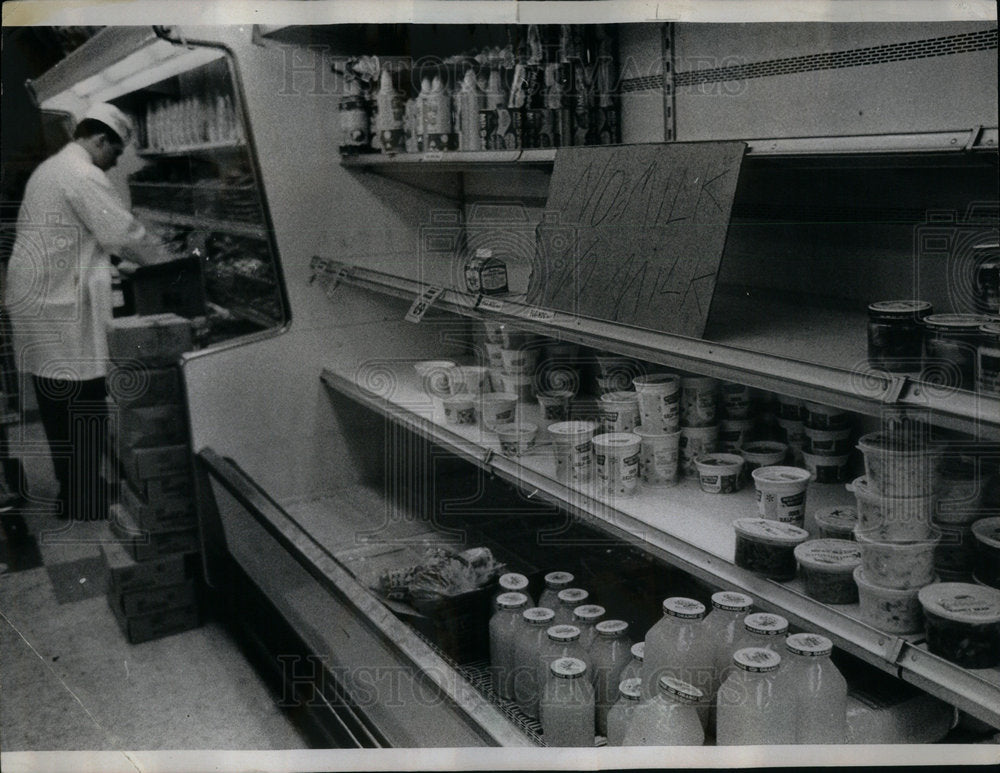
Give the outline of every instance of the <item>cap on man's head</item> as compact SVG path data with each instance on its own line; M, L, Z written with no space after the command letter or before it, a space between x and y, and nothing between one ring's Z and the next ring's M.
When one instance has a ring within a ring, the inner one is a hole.
M95 103L88 108L83 118L96 120L106 125L116 133L125 145L129 144L132 138L132 123L126 114L112 104L106 103Z

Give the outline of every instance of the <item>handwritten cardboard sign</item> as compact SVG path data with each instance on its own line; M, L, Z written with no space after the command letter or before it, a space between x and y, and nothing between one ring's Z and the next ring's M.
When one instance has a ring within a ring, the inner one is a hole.
M600 147L562 148L557 151L545 215L537 230L537 249L527 303L586 316L693 337L702 337L724 247L745 142L700 142Z

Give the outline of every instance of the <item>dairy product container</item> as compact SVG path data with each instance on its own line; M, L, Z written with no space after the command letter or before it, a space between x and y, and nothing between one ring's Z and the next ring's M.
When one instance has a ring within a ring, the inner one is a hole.
M742 518L733 522L736 533L735 562L737 566L777 581L786 581L794 578L796 573L796 562L794 551L795 546L809 539L809 532L792 524L761 518Z
M861 549L857 542L837 539L818 539L802 543L793 550L799 565L799 573L804 581L807 594L818 601L829 604L845 604L858 602L858 593L856 584L853 578L853 571L861 562Z
M885 588L910 589L922 587L932 581L934 574L934 556L941 535L935 535L926 540L899 542L878 541L871 538L865 532L857 530L854 537L861 547L861 564L864 568L866 577L869 582Z
M854 569L854 577L859 593L859 615L861 620L874 628L886 633L907 634L918 632L921 628L923 623L921 606L918 599L919 588L901 589L886 588L869 581L862 565Z
M992 668L1000 665L1000 590L977 584L950 582L929 584L919 591L918 598L923 609L928 648L930 652L965 668L976 669Z
M820 538L854 540L854 530L858 524L858 511L856 507L850 506L834 506L817 510L814 514L814 519L818 529Z
M707 493L732 493L738 491L742 486L742 474L743 458L737 454L716 453L699 456L695 460L695 465L698 472L700 488Z

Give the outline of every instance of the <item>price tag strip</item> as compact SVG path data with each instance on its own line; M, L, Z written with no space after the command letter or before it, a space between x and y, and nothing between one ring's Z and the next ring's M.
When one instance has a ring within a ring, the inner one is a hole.
M503 302L497 299L481 295L477 304L477 308L489 311L498 312L503 312L504 308Z
M411 306L405 317L405 320L412 323L419 323L434 302L444 291L443 287L432 286L423 290L417 297Z
M325 259L319 256L313 256L310 263L310 267L313 272L308 284L313 284L318 278L326 295L330 297L344 279L350 275L351 267L337 261Z

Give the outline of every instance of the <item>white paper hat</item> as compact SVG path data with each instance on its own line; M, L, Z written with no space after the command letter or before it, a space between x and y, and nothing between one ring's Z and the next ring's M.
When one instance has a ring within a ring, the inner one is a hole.
M104 124L113 130L126 145L130 142L133 134L131 122L127 115L118 108L108 103L97 103L90 106L84 115L84 119L94 119Z

